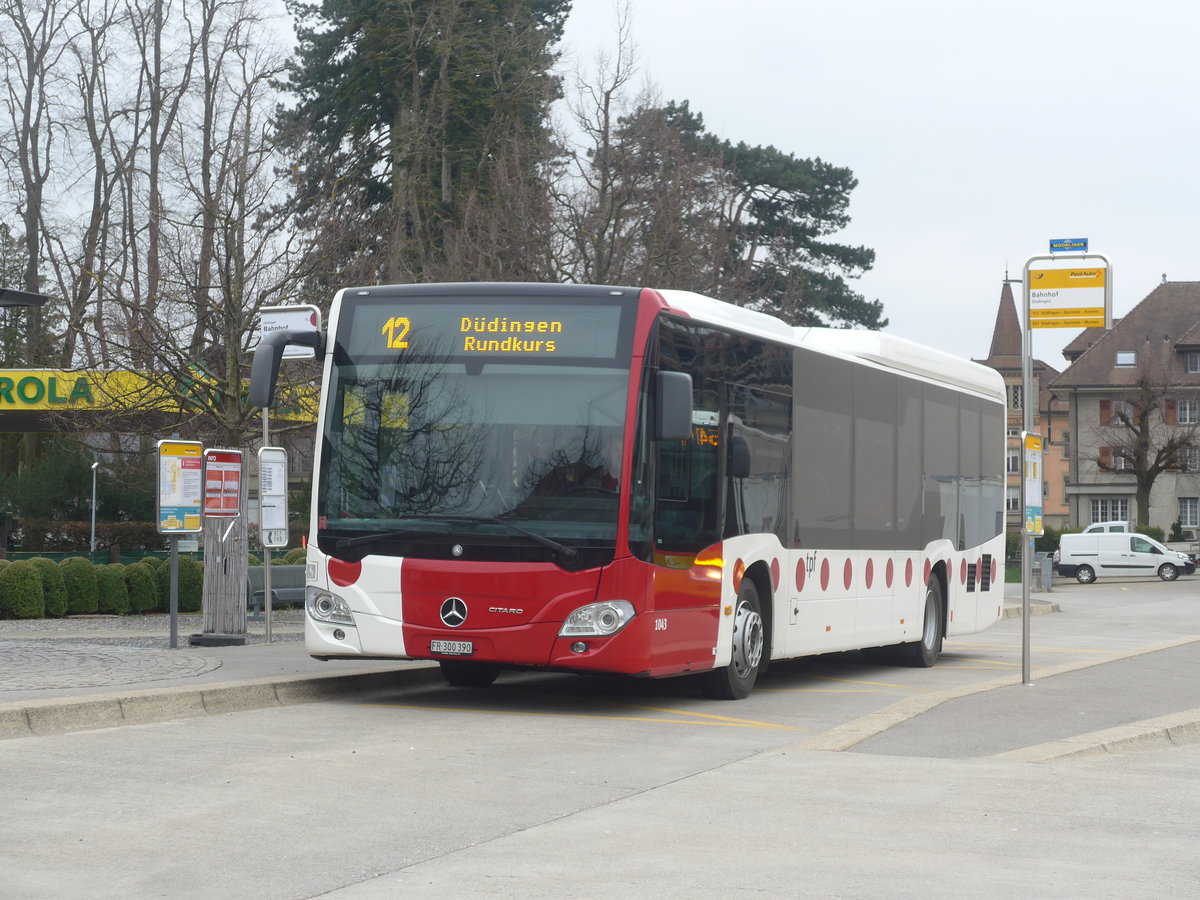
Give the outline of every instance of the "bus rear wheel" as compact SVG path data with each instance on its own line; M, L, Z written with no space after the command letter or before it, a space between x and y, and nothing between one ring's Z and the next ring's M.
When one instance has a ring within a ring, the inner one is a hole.
M496 664L456 660L441 660L439 663L442 675L446 682L456 687L485 687L494 683L500 673L500 666Z
M702 685L705 695L713 699L736 700L743 699L751 693L762 665L765 645L765 630L757 588L750 579L745 578L740 588L735 611L732 655L729 665L704 673Z
M940 656L944 636L942 593L940 580L932 574L926 587L924 616L921 638L917 641L902 645L900 649L902 661L911 667L932 667Z

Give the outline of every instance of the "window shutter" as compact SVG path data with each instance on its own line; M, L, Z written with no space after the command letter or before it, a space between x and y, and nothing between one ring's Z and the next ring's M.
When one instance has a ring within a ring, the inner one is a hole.
M1173 425L1178 424L1178 401L1175 399L1166 399L1164 407L1164 419L1166 424Z
M1101 468L1105 470L1111 470L1113 461L1113 452L1111 447L1101 446L1099 449L1099 459Z
M1111 414L1112 404L1110 400L1101 400L1099 404L1100 422L1100 426L1107 426L1111 424Z

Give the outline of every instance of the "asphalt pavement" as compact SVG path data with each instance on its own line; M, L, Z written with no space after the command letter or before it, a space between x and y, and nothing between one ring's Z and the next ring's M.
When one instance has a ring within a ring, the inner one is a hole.
M425 661L315 661L304 652L302 611L284 610L272 615L272 641L267 642L265 621L250 620L245 646L190 646L188 636L201 631L200 616L179 616L176 626L178 647L169 646L170 618L164 615L133 617L95 616L0 622L0 739L156 722L406 688L441 682L436 665ZM801 743L807 749L958 758L986 754L1011 759L1038 761L1123 750L1142 745L1200 742L1200 637L1200 633L1130 647L1128 651L1038 672L1036 693L1016 675L978 682L949 691L909 697ZM1034 593L1030 613L1055 615L1059 610L1056 593ZM1005 616L1020 618L1021 606L1019 586L1007 586ZM1092 596L1118 586L1095 585L1088 588Z

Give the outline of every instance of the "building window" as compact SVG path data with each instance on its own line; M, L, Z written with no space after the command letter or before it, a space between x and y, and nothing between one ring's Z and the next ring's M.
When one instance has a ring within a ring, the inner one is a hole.
M1122 521L1129 521L1129 503L1128 499L1106 498L1096 498L1091 500L1091 522Z
M1013 409L1023 409L1023 385L1015 384L1011 384L1007 386L1008 400L1009 407Z
M1178 424L1197 424L1200 420L1200 400L1194 397L1190 399L1179 399L1177 403Z
M1021 497L1020 492L1020 488L1016 486L1008 486L1006 494L1006 510L1009 512L1020 512L1020 501Z
M1200 527L1200 498L1196 497L1179 497L1179 522L1182 527Z
M1195 472L1200 471L1200 447L1190 447L1179 450L1178 465L1181 470L1189 472Z
M1116 367L1134 367L1136 364L1136 351L1116 351Z
M1017 439L1020 437L1020 433L1022 429L1018 426L1008 426L1006 432L1007 438Z
M1018 449L1007 449L1006 472L1009 474L1019 474L1021 471L1021 451Z
M1200 352L1187 352L1185 356L1186 371L1190 374L1195 374L1200 373Z
M1100 402L1100 425L1118 427L1125 426L1133 424L1133 412L1131 404L1127 401L1121 400L1106 401Z

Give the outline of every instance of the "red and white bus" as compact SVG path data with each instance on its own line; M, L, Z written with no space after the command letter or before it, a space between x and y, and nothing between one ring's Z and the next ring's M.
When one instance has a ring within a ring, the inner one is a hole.
M689 292L619 287L506 283L379 286L341 290L331 306L324 361L307 562L306 647L317 658L436 659L451 684L486 685L506 666L658 677L698 673L708 695L727 699L745 698L770 661L856 648L921 667L935 663L945 636L985 629L1002 616L1005 402L1002 378L993 370L882 333L792 327L775 318ZM255 358L251 399L268 406L283 344L306 338L287 333L265 340Z

